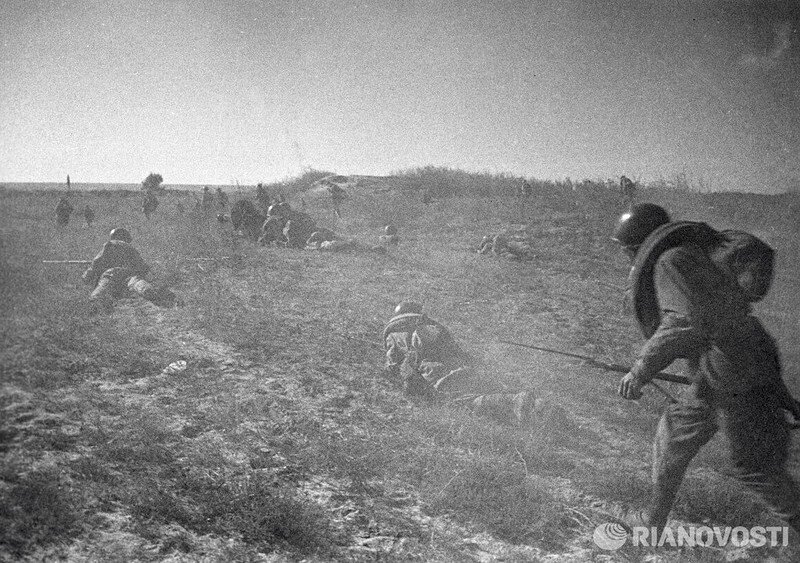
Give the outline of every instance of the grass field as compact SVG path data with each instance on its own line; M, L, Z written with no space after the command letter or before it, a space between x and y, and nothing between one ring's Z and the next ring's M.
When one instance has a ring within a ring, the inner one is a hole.
M625 402L615 394L619 377L571 360L500 344L503 339L540 344L622 363L630 361L642 338L621 305L627 262L607 237L622 209L616 193L596 184L575 189L541 182L524 205L512 194L520 179L427 168L385 179L364 177L336 219L327 199L303 192L313 177L282 185L294 206L303 206L321 224L369 246L389 221L398 226L402 244L385 254L363 250L339 254L258 247L207 216L175 211L179 199L189 210L195 194L169 191L149 222L139 211L140 196L128 191L75 194L75 208L91 204L99 215L91 229L77 215L66 228L57 228L52 214L59 192L0 192L0 317L2 321L0 420L0 559L103 561L220 560L259 561L488 560L720 561L727 555L713 548L600 551L591 534L616 506L643 507L647 501L650 443L664 399L651 389L639 402ZM509 428L446 406L415 403L404 396L398 382L381 378L380 333L396 302L416 299L474 352L487 376L506 389L533 388L546 404L530 428ZM708 221L713 227L751 229L778 249L778 278L759 312L782 346L788 386L800 396L798 335L800 200L787 196L722 195L650 190L639 198L665 205L676 218ZM187 304L181 309L159 309L143 301L122 300L111 315L90 316L80 266L41 264L46 259L91 259L114 226L128 226L157 283L170 286ZM751 526L771 523L763 508L726 475L724 440L716 438L693 463L672 516L677 522ZM519 262L474 253L483 234L513 232L531 242L532 259ZM750 550L750 559L798 560L793 547ZM173 376L161 371L178 358L187 360L188 370ZM429 186L435 201L424 206L419 193ZM797 474L798 446L793 445L792 469Z

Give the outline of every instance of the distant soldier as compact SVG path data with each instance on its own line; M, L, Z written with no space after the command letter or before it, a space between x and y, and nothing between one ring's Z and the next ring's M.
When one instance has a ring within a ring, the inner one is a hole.
M379 236L379 241L381 245L388 249L389 246L398 247L400 240L397 228L393 224L389 224L384 227L384 234Z
M432 203L432 196L430 187L424 189L422 199L423 204L427 205L431 203Z
M536 400L530 391L511 393L490 391L488 382L479 378L472 366L471 358L458 345L446 327L425 315L421 304L404 301L397 305L394 314L383 331L383 339L386 351L384 374L394 380L402 379L405 392L411 396L442 401L466 407L474 413L491 417L506 424L521 425L531 422Z
M262 184L264 183L259 183L256 188L256 194L255 198L257 202L262 209L262 212L266 212L271 204L271 197L267 188Z
M336 252L354 249L356 245L353 241L340 239L333 231L323 228L318 228L309 238L306 242L305 250L315 250L331 252Z
M525 207L527 199L532 195L533 190L531 185L526 181L528 180L523 179L518 191L519 199L519 210L520 220L524 220L526 213Z
M221 209L226 209L228 202L228 197L219 186L216 191L216 195L217 201Z
M490 254L512 260L518 260L527 258L532 251L528 243L518 240L509 240L508 236L502 234L498 234L493 236L484 236L477 251L480 254Z
M260 237L262 226L266 219L258 210L251 200L245 199L237 201L233 205L230 214L231 222L234 230L243 232L250 239L255 242Z
M329 229L323 228L319 228L313 232L306 242L306 249L319 249L319 245L324 242L337 240L337 235Z
M314 231L318 230L315 222L312 217L305 213L295 210L289 209L286 224L284 230L287 248L297 248L301 249L305 247L305 243ZM288 209L287 202L280 205L286 205Z
M178 215L184 215L186 211L185 207L182 202L180 202L180 201L176 203L176 211Z
M203 208L209 209L213 206L214 202L214 194L210 190L208 186L204 186L202 196L201 203Z
M88 205L84 206L83 214L84 218L88 227L91 227L93 222L95 218L95 213L93 209Z
M168 307L180 304L178 298L168 289L157 289L144 278L150 270L149 266L144 262L139 253L131 244L132 238L128 230L123 228L115 228L109 235L110 240L104 244L103 248L83 275L83 282L94 288L90 297L92 312L111 311L114 299L119 298L130 292L134 293L159 306Z
M74 208L66 197L61 197L56 207L55 212L57 225L61 227L68 225L70 217L74 210Z
M635 199L636 191L636 184L624 175L620 179L620 189L621 195L624 201L629 207L632 206Z
M155 211L158 206L159 202L157 198L153 192L148 190L145 193L143 198L142 211L148 221L150 217Z
M340 206L347 197L345 190L338 185L334 183L328 185L327 189L331 197L334 209L335 216L338 218L341 218Z

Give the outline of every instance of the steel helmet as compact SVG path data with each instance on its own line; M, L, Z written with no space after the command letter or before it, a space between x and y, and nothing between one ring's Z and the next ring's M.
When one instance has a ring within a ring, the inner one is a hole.
M398 231L397 230L397 229L393 224L389 224L385 226L384 231L386 235L396 235Z
M395 307L394 312L395 315L409 314L410 313L421 314L423 309L423 305L416 302L410 301L402 301Z
M639 247L649 235L657 228L669 222L670 218L667 212L660 206L649 203L635 205L620 217L611 239L626 247Z
M109 236L110 240L119 240L127 243L131 243L132 237L130 233L127 229L123 228L115 228L110 232Z

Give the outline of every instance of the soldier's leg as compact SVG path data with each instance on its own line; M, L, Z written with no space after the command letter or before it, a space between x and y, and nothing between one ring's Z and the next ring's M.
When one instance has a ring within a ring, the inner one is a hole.
M791 438L789 429L780 410L769 403L769 399L761 400L754 398L746 409L726 411L723 419L730 444L732 461L739 480L762 498L765 503L782 519L800 533L800 493L797 484L785 468Z
M661 417L654 441L652 477L653 488L648 525L661 529L665 526L678 489L689 464L701 447L707 443L717 431L716 411L703 401L691 398L681 402L670 404Z
M177 298L172 292L165 288L157 288L143 278L136 276L131 276L127 283L128 290L139 295L146 300L158 306L165 307L175 306L177 303Z
M91 313L102 312L106 312L112 309L114 299L119 296L122 284L125 278L121 274L119 268L113 268L103 272L95 288L92 292L90 298Z
M475 414L492 418L504 424L522 425L530 421L534 406L535 398L532 392L508 393L495 392L491 393L485 392L486 386L473 369L463 367L454 370L448 371L439 363L435 369L427 371L425 375L426 380L431 381L434 388L438 393L443 394L448 402L467 408Z

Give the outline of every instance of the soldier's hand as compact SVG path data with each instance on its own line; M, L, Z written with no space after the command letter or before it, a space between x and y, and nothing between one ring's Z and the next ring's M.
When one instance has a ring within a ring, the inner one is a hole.
M643 385L633 374L629 372L621 379L618 392L620 396L628 400L638 400L642 395L641 389Z

